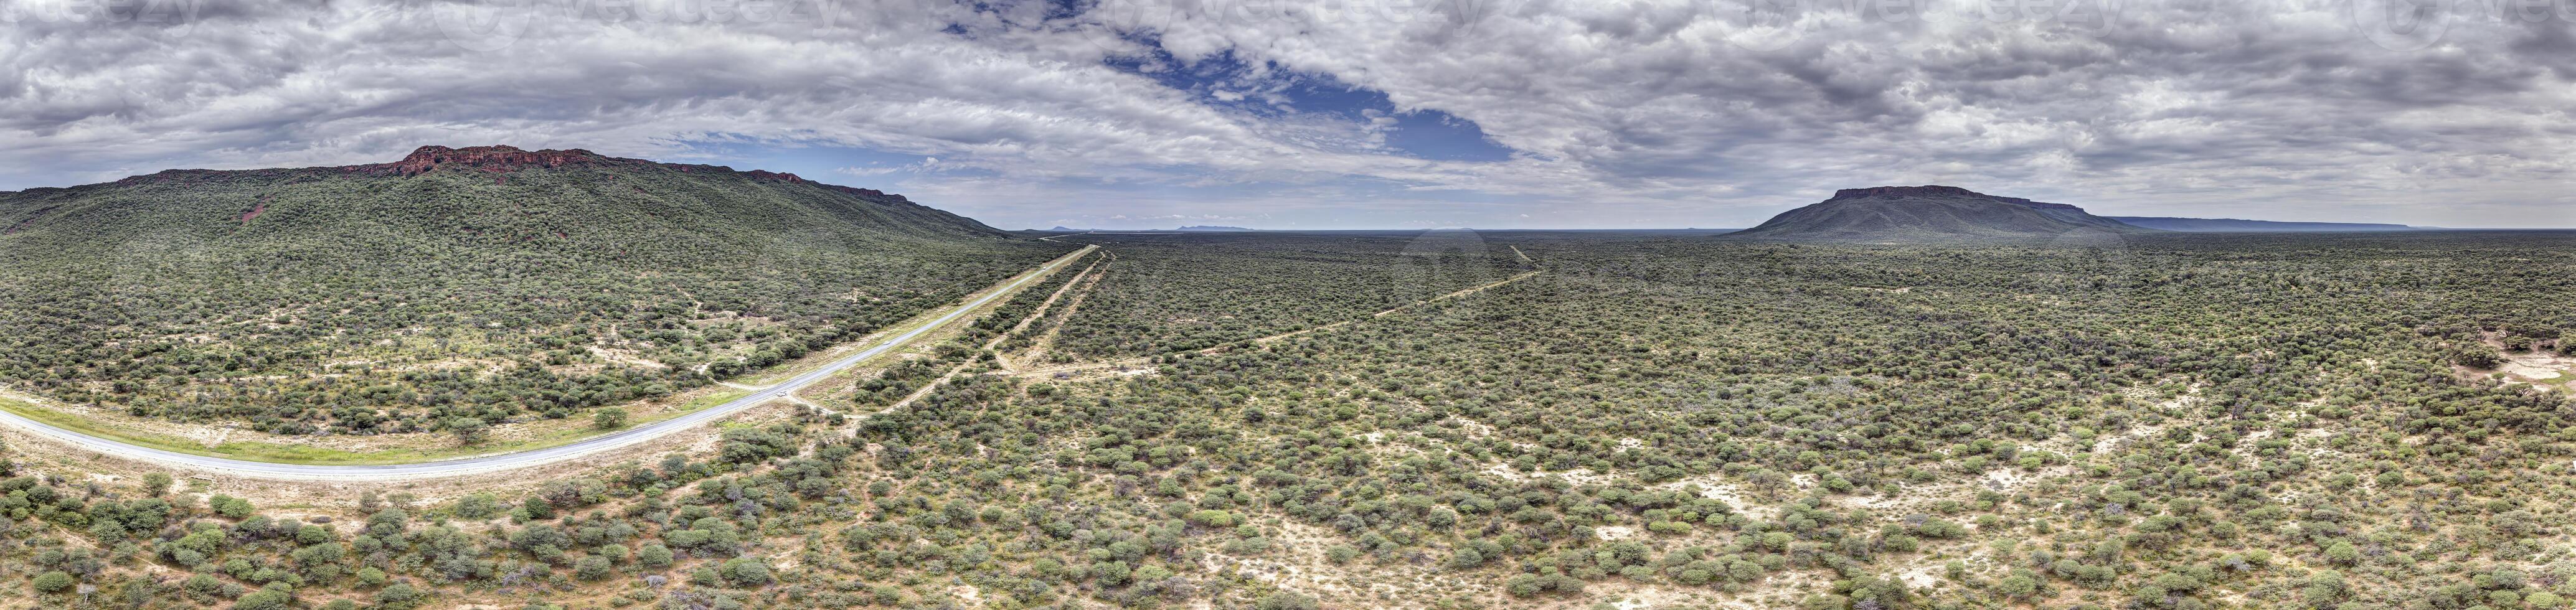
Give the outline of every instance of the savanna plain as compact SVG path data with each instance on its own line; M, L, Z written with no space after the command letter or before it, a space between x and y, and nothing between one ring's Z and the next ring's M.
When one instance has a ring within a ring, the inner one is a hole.
M430 223L470 244L336 243L285 261L253 250L67 252L59 265L13 265L0 320L0 380L11 409L191 451L331 462L387 451L447 457L558 441L719 402L1058 256L1099 246L914 346L705 429L592 460L461 480L279 481L166 468L8 431L0 501L0 599L18 608L1460 608L2307 608L2344 610L2561 608L2576 598L2576 336L2576 232L2434 231L2376 234L2140 234L2052 242L1915 245L1764 243L1702 232L1004 233L876 195L855 209L793 182L706 184L702 173L647 168L589 191L660 202L711 187L780 207L737 216L888 214L944 241L742 224L706 239L581 241L608 216L626 237L662 231L657 210L454 209L330 222ZM227 213L228 231L291 220L293 198L355 187L317 178ZM472 174L402 188L491 188Z

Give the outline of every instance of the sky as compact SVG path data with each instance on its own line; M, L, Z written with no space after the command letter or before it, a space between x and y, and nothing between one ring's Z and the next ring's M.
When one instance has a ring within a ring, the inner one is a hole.
M0 0L0 189L86 184L167 169L326 166L391 161L422 145L588 149L609 155L792 172L819 181L887 190L1004 228L1224 225L1271 229L1741 227L1854 186L1937 184L2083 206L2097 214L2402 223L2454 227L2576 227L2576 0L1331 0L1095 0L966 2L857 0L348 0L281 2L172 0Z

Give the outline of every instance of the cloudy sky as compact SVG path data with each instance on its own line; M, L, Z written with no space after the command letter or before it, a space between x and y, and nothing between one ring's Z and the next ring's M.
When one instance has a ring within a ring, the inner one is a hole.
M1847 187L1936 183L2081 205L2103 214L2395 222L2472 228L2576 225L2576 0L2181 0L1333 0L1089 0L1074 2L819 0L346 0L266 3L183 0L0 0L0 189L82 184L167 169L339 165L393 160L420 145L588 148L605 154L788 171L827 182L887 189L1006 228L1215 224L1287 229L1464 226L1480 228L1741 227Z

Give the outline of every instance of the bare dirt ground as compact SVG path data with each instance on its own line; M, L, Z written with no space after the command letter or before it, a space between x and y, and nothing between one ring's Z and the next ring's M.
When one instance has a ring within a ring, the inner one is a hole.
M2508 353L2506 361L2494 371L2504 375L2509 382L2576 390L2576 358L2540 351L2523 353Z

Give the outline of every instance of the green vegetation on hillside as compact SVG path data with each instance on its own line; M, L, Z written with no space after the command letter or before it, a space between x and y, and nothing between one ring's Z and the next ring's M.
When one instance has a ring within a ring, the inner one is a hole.
M608 160L497 172L459 166L410 176L337 168L225 172L175 171L85 187L0 193L0 260L0 378L0 386L74 403L93 403L143 416L187 420L232 419L269 432L369 434L439 430L449 421L565 417L590 407L668 394L859 337L1032 267L1076 246L1014 239L981 224L890 196L719 168Z

